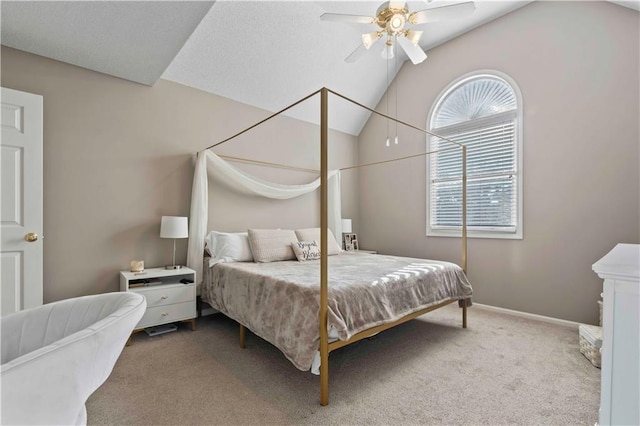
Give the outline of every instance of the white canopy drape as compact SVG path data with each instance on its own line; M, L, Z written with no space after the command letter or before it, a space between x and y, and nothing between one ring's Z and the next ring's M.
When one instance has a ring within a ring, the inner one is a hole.
M288 199L300 196L313 191L320 186L320 177L310 183L299 185L287 185L268 182L253 176L233 166L208 149L198 153L195 168L192 191L187 261L187 266L196 271L198 286L202 281L202 273L204 253L204 239L207 233L208 209L208 176L225 183L233 188L243 192L274 199ZM328 226L338 239L342 235L341 226L341 208L340 175L339 169L328 172L328 195L329 201Z

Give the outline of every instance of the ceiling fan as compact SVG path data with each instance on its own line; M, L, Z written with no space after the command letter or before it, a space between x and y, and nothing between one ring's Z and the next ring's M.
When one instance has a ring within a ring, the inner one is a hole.
M374 43L386 36L386 44L382 54L382 58L389 59L394 57L393 46L395 40L399 44L413 63L418 64L424 61L427 56L418 44L423 33L408 26L417 26L438 21L462 17L472 14L475 10L474 2L470 1L417 11L410 13L405 1L397 1L391 0L380 5L374 17L344 14L324 13L320 18L324 21L342 22L364 24L377 24L381 29L362 35L362 43L344 60L349 63L357 61Z

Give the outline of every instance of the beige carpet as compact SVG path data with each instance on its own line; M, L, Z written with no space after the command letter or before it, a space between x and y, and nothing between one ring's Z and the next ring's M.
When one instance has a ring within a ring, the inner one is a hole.
M403 325L332 353L330 357L330 404L324 408L319 405L319 377L297 370L275 347L248 333L246 349L239 349L237 325L220 314L198 319L198 329L193 333L185 323L175 332L151 338L144 333L135 335L132 346L125 348L109 379L87 402L88 424L135 425L333 424L348 425L466 424L471 425L593 425L597 420L599 401L600 371L579 353L577 330L570 328L472 308L469 312L469 329L462 329L460 308L451 305Z

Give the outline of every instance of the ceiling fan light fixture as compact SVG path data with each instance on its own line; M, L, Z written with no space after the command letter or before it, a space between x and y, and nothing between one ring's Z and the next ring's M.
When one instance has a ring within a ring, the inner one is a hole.
M365 48L368 49L380 38L382 37L382 33L378 31L374 32L365 34L362 35L362 43Z
M388 39L383 50L381 54L382 58L389 60L394 58L394 54L393 43L391 39Z
M387 31L392 34L396 34L402 30L405 24L406 20L404 14L400 13L395 13L390 18L387 23Z
M423 33L423 31L415 31L410 29L405 32L405 36L413 45L417 46Z

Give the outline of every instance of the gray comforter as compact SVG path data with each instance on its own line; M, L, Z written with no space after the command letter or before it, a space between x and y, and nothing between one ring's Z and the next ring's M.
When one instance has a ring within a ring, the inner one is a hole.
M201 293L202 299L216 309L250 329L254 333L278 347L299 370L309 370L320 342L319 321L319 260L302 262L288 261L265 263L219 263L210 268L205 267ZM346 340L356 333L380 324L391 322L418 310L444 301L471 298L472 288L461 268L453 263L429 260L357 253L346 253L328 257L329 288L328 292L329 308L328 320L330 329L340 340Z

